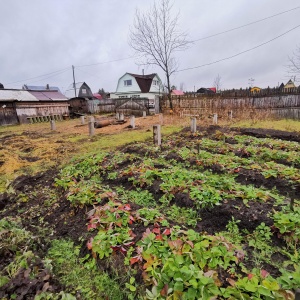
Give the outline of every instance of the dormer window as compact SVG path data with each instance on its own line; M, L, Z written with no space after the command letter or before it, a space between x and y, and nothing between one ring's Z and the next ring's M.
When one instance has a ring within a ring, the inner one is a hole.
M124 86L131 86L132 84L132 80L124 80Z

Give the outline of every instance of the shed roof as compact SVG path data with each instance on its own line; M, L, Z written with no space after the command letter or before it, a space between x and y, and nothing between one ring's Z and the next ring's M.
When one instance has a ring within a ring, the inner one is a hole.
M0 101L9 101L13 100L22 101L38 101L38 99L33 95L27 91L23 90L9 90L1 89L0 92Z
M52 91L48 90L46 91L29 91L32 95L40 101L64 101L68 99L67 97L66 97L61 93L57 91Z
M181 96L179 95L184 95L184 92L180 90L172 90L171 94L174 95Z
M10 101L14 100L19 101L65 101L68 99L58 91L49 91L51 90L43 91L37 91L15 90L9 90L1 89L0 92L0 101Z
M102 95L98 93L94 93L93 96L98 99L101 100L103 99Z

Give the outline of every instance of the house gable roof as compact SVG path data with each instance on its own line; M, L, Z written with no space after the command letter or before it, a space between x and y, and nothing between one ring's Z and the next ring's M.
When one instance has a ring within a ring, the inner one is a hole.
M154 77L158 75L154 73L146 75L142 75L130 73L126 73L134 77L136 80L142 93L148 93L150 90L152 83Z

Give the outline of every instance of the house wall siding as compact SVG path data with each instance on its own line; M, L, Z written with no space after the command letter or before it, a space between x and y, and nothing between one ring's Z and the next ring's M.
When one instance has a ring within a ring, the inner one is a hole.
M159 76L155 76L152 81L151 87L149 92L153 93L157 93L157 94L161 92L162 92L162 84L160 80L161 79L157 77ZM159 85L154 85L153 82L154 80L159 82Z
M119 79L116 91L116 95L118 93L140 93L141 91L138 84L133 76L129 74L125 74ZM132 80L132 85L130 86L124 86L124 80Z

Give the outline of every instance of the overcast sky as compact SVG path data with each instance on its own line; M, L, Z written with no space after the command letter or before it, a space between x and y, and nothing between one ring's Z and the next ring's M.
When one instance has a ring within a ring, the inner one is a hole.
M39 85L48 84L60 87L64 92L73 81L71 65L75 66L76 82L85 81L91 88L94 93L101 87L107 91L114 92L120 76L127 72L142 74L142 68L137 65L133 57L133 52L128 44L129 27L132 26L136 8L145 12L154 1L127 0L0 0L0 26L1 30L0 49L0 81L7 88L21 88L23 84ZM260 87L275 86L279 83L288 81L286 65L296 46L300 46L300 27L261 47L231 59L200 68L178 72L170 79L177 88L184 83L184 90L192 91L201 87L211 87L215 77L219 74L222 79L222 88L234 88L247 87L250 77L254 79L254 85ZM181 30L188 33L189 40L198 39L250 23L299 6L299 0L174 0L174 15L179 11L178 25ZM273 39L300 24L300 8L292 11L246 27L196 42L187 50L176 54L180 69L198 66L229 57ZM163 72L159 68L147 67L145 73L158 73L164 83L165 79ZM95 64L89 67L83 65Z

